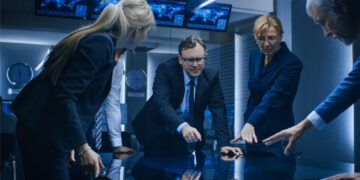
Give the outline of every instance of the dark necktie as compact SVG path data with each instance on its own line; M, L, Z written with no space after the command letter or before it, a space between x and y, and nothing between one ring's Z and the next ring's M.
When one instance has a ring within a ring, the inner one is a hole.
M190 80L189 85L190 83L190 90L188 102L189 102L188 116L187 120L190 125L190 126L195 127L195 110L194 93L194 85L195 85L193 80ZM187 148L189 153L190 153L194 152L196 143L187 143Z
M189 99L188 103L189 101L188 123L190 123L191 126L194 126L195 120L195 110L194 93L194 85L195 85L193 80L190 80L189 85L190 83L190 88Z

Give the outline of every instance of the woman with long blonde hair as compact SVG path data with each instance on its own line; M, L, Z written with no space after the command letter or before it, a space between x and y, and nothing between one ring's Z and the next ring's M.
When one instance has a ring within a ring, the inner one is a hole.
M127 49L133 49L145 39L149 30L154 26L155 21L151 9L145 0L122 0L118 3L107 6L96 21L92 24L78 29L69 34L56 45L50 54L41 74L29 83L16 98L11 106L18 118L17 136L23 163L25 179L69 179L69 173L67 165L67 158L73 148L84 174L96 177L100 175L100 169L103 165L99 155L91 149L86 140L85 135L89 128L97 111L109 92L112 78L121 78L112 76L112 70L117 61L118 52L122 52Z

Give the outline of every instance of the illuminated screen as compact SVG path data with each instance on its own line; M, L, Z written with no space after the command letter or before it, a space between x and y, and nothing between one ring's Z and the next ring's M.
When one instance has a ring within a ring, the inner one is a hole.
M152 0L148 2L154 14L156 20L156 24L158 25L171 26L175 26L182 27L183 25L186 9L186 2L180 1L176 1L156 0Z
M232 6L231 4L213 3L195 11L190 11L187 7L187 0L147 0L155 16L156 24L161 26L182 27L198 29L221 31L226 31ZM36 6L35 10L37 15L46 15L81 18L97 19L105 7L111 3L116 4L121 0L43 0L36 0Z
M10 108L9 110L9 105L13 102L9 100L4 100L2 101L3 105L3 112L7 113L8 114L13 114L14 115L12 110Z
M69 17L86 18L87 14L88 7L88 3L87 0L36 0L36 6L35 10L36 14L41 15L45 15L60 16Z
M217 3L213 3L211 4L206 6L195 11L188 11L186 15L185 23L185 27L189 28L202 29L211 30L222 31L226 31L227 26L231 11L232 5L226 4Z
M89 6L89 10L90 14L89 12L90 19L97 19L101 13L103 9L111 3L112 4L116 4L120 1L118 0L106 0L108 1L100 0L91 0Z

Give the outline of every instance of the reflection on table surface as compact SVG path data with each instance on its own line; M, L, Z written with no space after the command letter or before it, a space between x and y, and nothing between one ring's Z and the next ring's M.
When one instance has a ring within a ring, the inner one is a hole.
M285 156L281 154L275 154L267 152L255 151L251 151L245 152L243 156L239 157L230 157L222 156L217 152L207 150L187 157L144 157L143 153L139 152L132 155L124 154L101 153L102 160L106 167L103 171L103 175L100 179L125 180L125 179L146 180L156 179L157 180L168 179L181 180L214 179L236 179L240 180L245 179L255 180L272 179L276 180L289 179L319 179L341 173L350 173L354 172L354 164L331 162L309 161L304 158L300 158L293 156Z

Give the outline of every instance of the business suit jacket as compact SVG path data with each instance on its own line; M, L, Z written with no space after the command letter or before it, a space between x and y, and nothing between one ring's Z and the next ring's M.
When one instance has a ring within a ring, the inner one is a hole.
M175 58L161 64L157 69L153 87L153 94L152 96L137 116L132 123L135 135L141 144L147 145L163 134L164 131L174 134L179 133L175 130L180 124L184 122L184 119L177 114L176 109L178 109L183 99L185 90L183 68ZM219 147L225 146L229 144L229 134L226 119L224 99L220 85L219 76L218 71L210 68L204 68L203 72L200 74L196 88L195 101L195 123L190 125L197 128L197 130L201 133L204 143L204 129L203 125L204 117L204 112L207 106L208 106L212 114L215 129Z
M346 77L332 92L324 101L315 108L315 110L320 117L327 123L330 123L334 119L341 113L354 103L360 98L360 56L356 60L352 70Z
M294 119L292 106L294 98L295 97L302 68L302 63L294 54L289 51L285 43L281 42L281 48L267 65L263 67L264 56L258 47L250 53L249 72L249 77L248 86L250 91L250 95L248 101L247 108L244 115L245 121L251 124L255 127L255 133L260 140L269 136L281 130L294 125Z
M19 122L24 124L28 129L42 137L46 141L60 149L71 149L79 145L86 143L86 139L85 135L90 125L94 119L95 114L106 97L110 89L112 71L114 63L114 47L116 40L111 38L107 33L94 33L81 38L65 66L58 80L56 86L51 85L50 81L46 78L39 76L32 80L21 92L14 101L11 106L19 120Z

